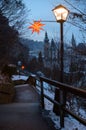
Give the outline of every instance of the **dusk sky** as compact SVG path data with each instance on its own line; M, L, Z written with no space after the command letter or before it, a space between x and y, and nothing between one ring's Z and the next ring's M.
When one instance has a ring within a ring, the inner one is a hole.
M70 9L70 12L75 12L80 13L66 2L66 1L70 2L72 4L83 12L84 11L83 9L85 8L83 8L86 4L86 0L83 0L81 2L79 1L81 0L76 0L76 3L75 0L23 0L25 4L29 11L30 8L31 10L28 14L28 22L27 27L31 25L28 23L33 23L34 20L43 20L41 21L45 20L56 21L55 17L52 11L53 8L58 5L61 4L68 8L69 11ZM49 39L51 40L53 37L56 41L58 39L59 41L60 35L60 24L56 22L50 23L52 22L41 22L46 25L44 26L43 27L44 31L40 31L40 33L39 34L33 33L32 35L31 30L28 29L28 32L26 34L26 38L27 38L40 41L40 40L43 41L44 39L45 32L47 31ZM64 40L66 41L70 41L72 34L73 33L75 37L77 42L82 42L82 35L85 35L86 32L84 33L78 28L74 26L73 25L66 22L64 24ZM83 1L84 1L84 5L83 2Z

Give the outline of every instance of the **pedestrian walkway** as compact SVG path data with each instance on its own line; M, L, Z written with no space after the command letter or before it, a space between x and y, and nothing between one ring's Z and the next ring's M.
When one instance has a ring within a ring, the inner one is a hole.
M48 123L43 119L41 112L40 111L40 100L38 95L34 88L28 85L29 84L23 84L25 85L21 85L15 86L16 92L15 98L16 97L13 103L11 104L6 104L0 105L0 130L51 130L51 129Z

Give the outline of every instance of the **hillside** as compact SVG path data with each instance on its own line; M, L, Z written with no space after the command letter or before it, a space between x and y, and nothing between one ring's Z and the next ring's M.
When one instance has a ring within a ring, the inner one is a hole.
M26 45L29 49L29 51L33 52L31 51L36 52L42 51L43 53L44 47L43 49L44 43L45 42L40 41L36 41L28 39L25 39L21 38L20 40L22 44Z

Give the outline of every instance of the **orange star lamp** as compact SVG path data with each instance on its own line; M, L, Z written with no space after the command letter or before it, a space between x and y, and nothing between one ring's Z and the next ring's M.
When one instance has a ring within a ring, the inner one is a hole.
M43 30L42 26L46 25L44 24L42 24L40 20L38 21L34 21L33 24L30 24L32 25L27 28L32 29L32 33L36 32L37 33L39 34L40 30Z

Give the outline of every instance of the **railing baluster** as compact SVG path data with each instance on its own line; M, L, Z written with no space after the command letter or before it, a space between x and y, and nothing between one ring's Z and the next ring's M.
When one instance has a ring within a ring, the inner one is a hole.
M43 81L41 79L41 101L42 109L44 109L44 92L43 85Z
M65 90L64 90L59 93L61 94L60 98L62 98L61 101L61 105L60 118L60 126L63 127L64 127L64 122L65 112L63 108L65 108L66 104L66 94Z

